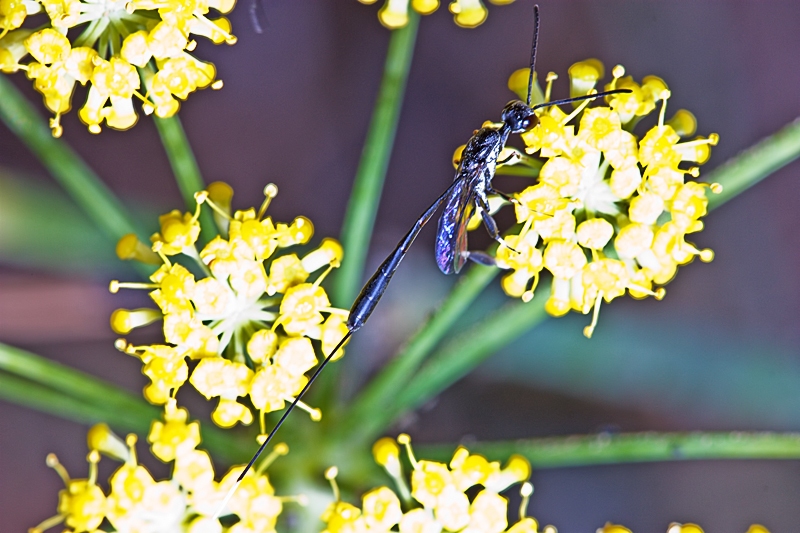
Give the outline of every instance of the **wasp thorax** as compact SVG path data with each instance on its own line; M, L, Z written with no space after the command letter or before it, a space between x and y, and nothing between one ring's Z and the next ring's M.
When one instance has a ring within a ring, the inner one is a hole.
M512 133L517 133L525 131L535 126L538 122L538 118L530 107L521 101L514 100L508 103L504 108L502 112L502 119L511 129Z

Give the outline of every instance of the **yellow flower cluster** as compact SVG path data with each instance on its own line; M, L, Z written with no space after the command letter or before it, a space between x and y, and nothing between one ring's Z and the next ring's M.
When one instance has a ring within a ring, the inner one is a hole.
M198 421L187 423L188 412L171 401L166 406L163 422L153 422L148 438L153 455L165 462L173 462L171 479L156 481L145 467L138 464L135 446L137 439L132 433L123 443L104 423L91 428L87 437L89 449L89 479L72 479L53 454L48 456L47 463L63 478L66 488L59 493L58 514L29 529L30 533L40 533L63 522L67 526L66 533L99 532L99 527L105 519L117 532L150 531L184 531L188 533L222 533L223 526L215 515L227 492L245 467L236 465L217 483L211 459L207 452L195 449L200 442ZM238 516L239 522L224 531L232 533L274 532L277 519L282 511L284 502L293 501L304 504L304 497L277 497L263 470L276 458L289 452L285 444L279 444L257 469L248 473L238 490L221 514ZM97 467L102 454L124 463L109 478L110 489L107 496L97 482Z
M239 422L249 424L254 419L250 407L237 399L249 396L251 406L259 413L263 433L265 413L283 409L307 383L306 373L318 363L312 339L319 342L323 353L328 353L347 332L345 310L332 307L320 281L342 260L343 250L336 240L324 239L319 247L300 258L296 253L282 253L286 248L307 243L313 234L312 221L300 216L290 223L276 223L264 214L277 189L273 184L265 187L265 200L259 210L251 209L229 213L233 192L229 186L218 181L196 195L197 207L193 214L174 211L160 217L160 232L153 235L150 248L131 234L122 238L116 247L119 257L161 265L146 283L110 283L112 293L122 288L147 289L159 309L116 310L111 317L111 326L117 333L126 334L135 328L163 319L164 344L135 346L120 338L117 348L142 360L144 374L152 381L144 390L145 399L155 404L167 403L187 380L208 399L220 398L211 418L220 427L230 427ZM199 214L204 203L213 209L220 232L198 252L196 244L200 234ZM316 421L322 414L302 403L297 404L308 411ZM323 270L312 284L307 281L312 273ZM180 260L204 275L199 279ZM191 373L187 360L197 362Z
M530 465L526 459L514 455L503 469L498 462L490 462L482 456L472 454L465 448L459 446L449 464L423 460L417 461L410 446L410 437L401 434L396 441L388 438L380 439L373 448L375 459L395 479L400 497L388 487L381 487L364 494L360 508L339 500L335 481L336 469L330 469L326 475L333 482L336 501L329 506L321 519L327 524L324 533L348 533L387 532L398 526L400 533L421 533L447 531L470 533L536 533L538 525L535 519L525 516L524 510L533 488L526 482L523 486L524 501L519 522L508 528L507 512L508 500L498 494L513 484L525 481L530 475ZM405 446L412 466L410 490L406 483L401 466L398 442ZM409 511L402 512L401 497ZM544 531L555 533L555 529L549 526ZM483 487L480 491L471 490L477 486Z
M526 509L534 488L526 481L532 472L529 462L521 456L512 455L504 469L499 462L490 462L483 456L471 453L464 447L457 448L449 464L424 460L417 460L411 448L409 435L401 434L396 441L390 438L380 439L373 447L374 458L392 477L397 487L397 493L385 485L363 495L361 508L340 500L338 487L335 480L338 473L334 466L325 473L332 485L335 499L322 516L326 526L322 533L388 533L395 530L401 533L439 533L443 531L466 533L557 533L555 526L547 525L540 530L537 520L527 516ZM522 484L520 491L522 498L518 520L509 527L508 518L508 499L498 494L517 482ZM412 468L410 489L403 474L398 443L405 446ZM704 533L698 525L673 523L669 525L667 533ZM633 533L624 526L608 523L603 527L596 529L597 533ZM746 533L770 533L763 525L752 525Z
M141 100L144 114L154 113L161 118L176 114L180 101L199 88L221 88L223 82L215 80L216 70L213 64L199 61L189 54L196 46L195 35L203 36L217 43L236 43L229 21L223 17L212 19L208 17L210 9L226 14L234 8L235 0L1 0L0 5L0 70L7 73L24 70L42 95L46 106L55 115L50 124L54 136L61 136L60 116L70 110L72 95L76 82L85 85L90 83L87 100L78 115L92 133L100 133L103 120L111 128L124 130L134 126L138 117L133 105L133 97ZM46 14L47 24L36 23L35 28L23 28L27 15ZM68 35L72 32L82 32L73 38ZM28 63L21 62L29 55Z
M698 257L706 262L713 260L713 252L686 242L686 236L701 230L708 203L707 192L720 192L720 185L687 181L687 176L695 178L700 174L697 166L707 161L718 135L681 140L694 134L697 123L689 111L679 110L671 120L665 120L666 105L670 93L664 81L652 75L637 83L618 65L606 90L625 88L632 92L607 96L603 106L585 100L567 114L557 106L542 108L537 126L522 134L527 154L537 154L546 160L541 168L537 183L514 195L515 214L521 229L506 236L507 245L497 251L497 265L510 271L501 281L505 293L529 302L544 268L554 276L546 309L551 315L561 316L573 310L586 314L593 310L592 322L583 332L590 338L596 325L601 301L608 302L628 292L633 298L664 297L663 285L672 280L678 267ZM596 59L574 64L570 69L571 96L589 94L603 75L603 65ZM638 121L660 107L657 123L639 139L632 131ZM529 70L523 69L513 74L508 85L524 98ZM535 91L541 101L548 102L556 74L549 73L545 92ZM532 158L508 148L513 155L507 164L530 163Z
M704 533L703 529L699 526L695 524L689 524L671 523L667 529L667 533ZM632 531L623 526L608 523L604 527L597 530L597 533L632 533ZM755 524L749 527L746 533L770 533L763 525Z
M401 0L386 0L378 14L380 22L389 29L396 29L405 26L408 22L410 8L422 15L428 15L437 10L440 4L439 0ZM453 14L455 23L459 26L467 28L476 27L483 23L488 15L488 10L481 0L453 0L449 5L449 10ZM511 3L515 0L489 0L492 4L503 5ZM373 4L378 0L358 0L364 4Z

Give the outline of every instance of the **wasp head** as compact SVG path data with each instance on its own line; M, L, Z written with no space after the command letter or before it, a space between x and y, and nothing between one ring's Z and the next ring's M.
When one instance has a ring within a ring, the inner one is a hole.
M520 101L515 100L508 103L504 108L502 112L502 119L511 129L512 133L519 133L528 130L533 127L538 123L538 119L531 107Z

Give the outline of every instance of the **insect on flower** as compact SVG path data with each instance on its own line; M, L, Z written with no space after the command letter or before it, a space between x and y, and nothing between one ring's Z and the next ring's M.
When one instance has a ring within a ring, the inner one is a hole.
M501 124L486 126L476 131L464 150L453 182L423 213L363 288L350 309L346 335L319 366L294 401L285 411L241 475L240 480L265 448L273 436L325 366L353 333L363 327L374 310L403 258L418 235L441 205L445 206L439 222L435 250L438 267L446 274L458 273L468 259L478 263L494 265L494 259L481 252L467 251L467 225L474 213L478 213L492 238L501 243L505 244L489 211L488 194L495 194L514 202L509 195L498 192L492 186L496 165L506 163L498 159L511 133L523 133L538 124L537 109L621 93L630 93L630 89L618 89L539 104L530 107L539 25L538 6L534 6L534 27L527 98L526 102L515 100L503 107Z

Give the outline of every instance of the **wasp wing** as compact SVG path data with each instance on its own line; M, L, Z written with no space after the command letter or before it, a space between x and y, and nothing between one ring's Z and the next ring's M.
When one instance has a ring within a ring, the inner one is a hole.
M454 184L446 200L445 207L439 222L436 244L436 260L441 271L446 274L458 273L467 259L467 225L476 208L477 194L483 196L493 177L496 160L508 134L495 127L485 127L475 132L468 142L462 153Z
M435 253L437 263L441 271L446 274L459 273L466 260L467 240L467 226L470 219L475 210L475 188L468 176L461 175L456 178L458 182L447 198L443 212L439 220L436 242Z

